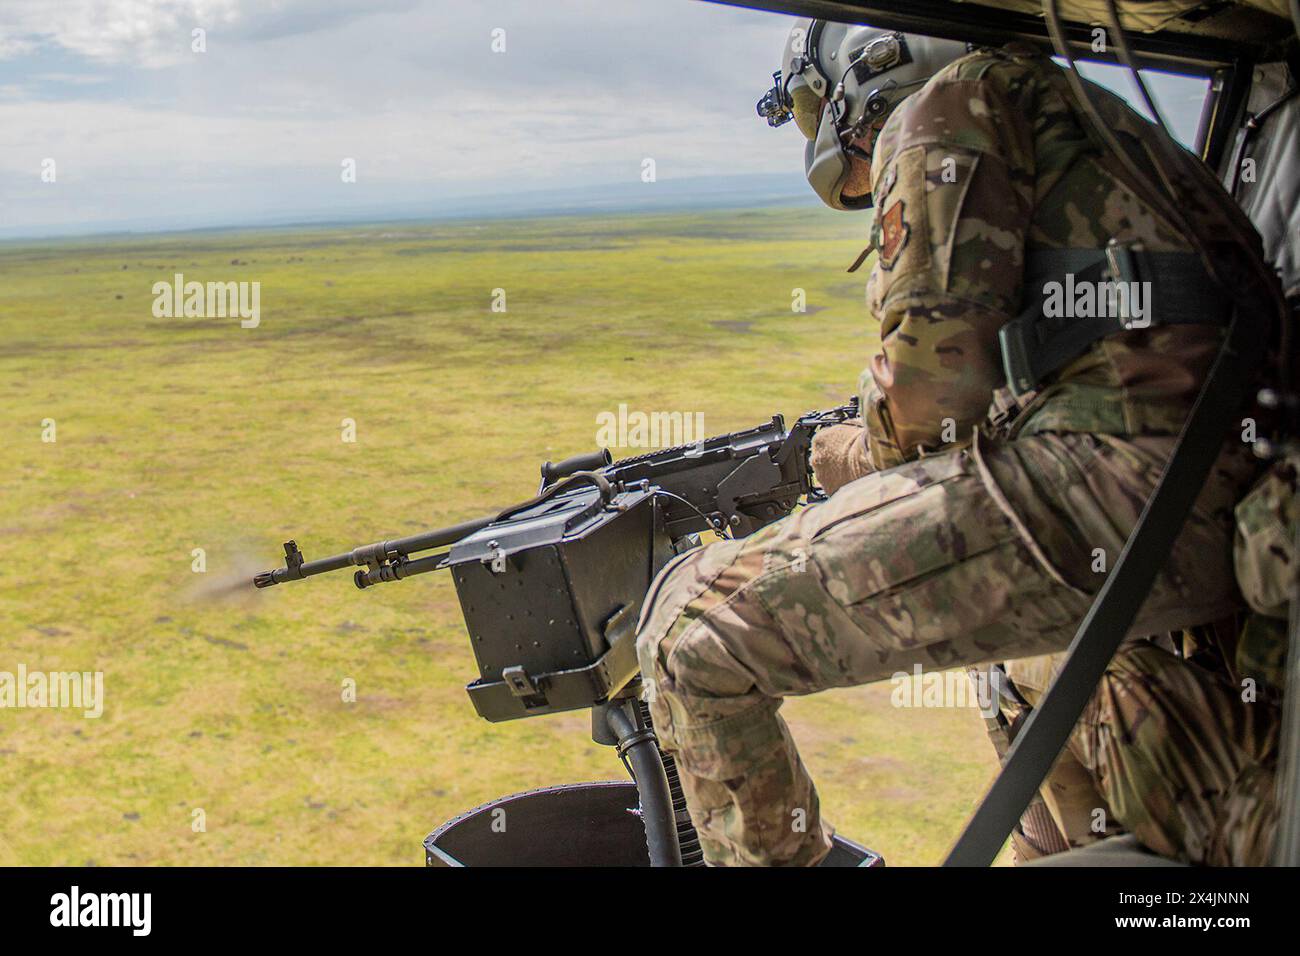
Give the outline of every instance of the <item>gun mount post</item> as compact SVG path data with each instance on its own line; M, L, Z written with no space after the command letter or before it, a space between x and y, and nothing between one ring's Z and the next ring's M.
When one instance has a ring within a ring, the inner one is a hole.
M641 720L641 713L634 700L621 700L593 708L594 720L602 716L615 737L618 753L628 764L638 790L640 816L645 829L647 847L652 867L682 866L682 856L672 796L664 764L653 729Z

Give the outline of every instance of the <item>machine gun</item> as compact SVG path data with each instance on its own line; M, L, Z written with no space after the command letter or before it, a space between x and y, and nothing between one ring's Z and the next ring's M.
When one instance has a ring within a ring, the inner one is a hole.
M355 566L355 585L362 589L432 571L447 570L452 575L480 674L466 688L479 715L492 722L592 707L592 739L616 747L635 778L652 864L698 863L699 851L671 759L659 751L640 692L635 640L638 619L656 575L674 557L697 545L701 531L737 538L790 514L802 502L825 500L809 466L812 441L817 430L858 416L857 398L837 408L803 415L788 430L781 415L757 427L616 461L606 449L543 465L537 496L494 515L394 540L382 541L309 562L293 540L284 544L285 566L255 575L258 589ZM608 819L611 834L624 824L615 804L626 796L595 785L575 785L506 798L519 814L521 797L543 805L539 815L552 819L548 845L512 848L510 861L518 863L531 851L535 862L557 862L543 854L573 854L554 825L557 801L589 801L567 815ZM464 841L482 807L436 830L425 843L429 862L448 862L444 839ZM880 860L867 850L839 841L836 859L841 866ZM473 852L500 852L502 840L473 841ZM608 847L625 846L611 835Z
M698 532L711 530L725 536L743 536L792 512L801 500L818 501L824 496L813 480L808 458L816 430L857 416L857 399L832 410L806 414L787 430L782 416L752 428L614 462L606 449L543 465L538 495L492 516L393 540L382 541L309 562L293 540L284 544L286 566L255 575L258 589L355 566L354 583L362 589L432 571L449 570L454 582L480 672L467 689L479 714L492 722L586 707L609 700L637 675L634 627L655 575L676 554L698 542Z

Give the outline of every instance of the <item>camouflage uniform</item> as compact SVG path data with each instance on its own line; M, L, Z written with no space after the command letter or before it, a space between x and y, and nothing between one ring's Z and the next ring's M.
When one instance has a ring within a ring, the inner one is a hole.
M1143 638L1128 640L1117 653L1041 790L1041 799L1066 848L1080 847L1126 830L1136 833L1144 845L1162 855L1212 865L1266 865L1277 813L1273 785L1278 743L1281 692L1272 686L1244 693L1233 668L1188 662L1186 648L1178 654L1161 642ZM1010 662L1006 670L1031 707L1038 703L1065 658L1058 654ZM1050 847L1026 847L1022 836L1014 839L1018 856L1032 858Z
M1272 466L1236 508L1237 532L1234 548L1236 570L1243 594L1252 610L1266 617L1286 619L1295 575L1295 538L1300 509L1300 501L1297 497L1297 470L1300 460L1293 456Z
M1099 792L1095 778L1067 747L1054 764L1012 834L1013 860L1018 863L1055 853L1083 847L1103 838L1124 832ZM1003 670L1013 693L1001 695L1001 722L985 721L999 758L1004 758L1018 730L1044 696L1065 658L1060 653L1008 661Z
M1120 548L1154 485L1221 335L1213 327L1181 326L1129 331L1099 342L1033 397L1013 404L1002 385L996 332L1019 311L1026 248L1103 246L1108 239L1141 240L1150 251L1187 249L1187 240L1124 180L1119 164L1085 135L1060 69L1034 54L1001 51L973 53L940 72L892 113L877 142L872 173L878 255L868 285L868 305L880 325L881 347L864 376L864 411L873 473L745 539L715 543L679 556L659 576L642 618L638 649L660 741L675 756L707 861L714 864L815 864L828 850L830 829L820 816L817 794L778 710L784 697L885 679L916 664L935 669L1060 651L1068 642ZM1153 660L1146 649L1117 661L1089 715L1102 732L1079 744L1079 760L1095 774L1115 815L1158 849L1198 861L1254 860L1269 830L1268 807L1245 807L1229 784L1269 760L1267 733L1223 740L1202 785L1199 756L1167 750L1143 764L1124 747L1131 734L1155 746L1189 708L1163 688L1201 686L1176 658ZM1232 507L1256 469L1239 441L1228 443L1135 625L1134 633L1153 633L1218 618L1236 607L1231 558ZM1259 819L1252 844L1222 852L1212 838L1215 821L1247 811ZM1112 128L1140 143L1157 133L1109 95L1101 106ZM1211 190L1194 214L1211 231L1235 210ZM1168 800L1141 802L1155 772L1167 775ZM1223 720L1232 706L1224 691L1195 720ZM1201 184L1203 170L1188 156L1185 174Z
M1296 584L1296 537L1300 514L1300 498L1297 494L1297 474L1300 467L1300 456L1292 455L1274 464L1237 506L1234 560L1238 583L1250 611L1227 658L1237 682L1246 682L1260 697L1279 701L1286 683L1285 667L1289 636L1287 628L1291 596Z

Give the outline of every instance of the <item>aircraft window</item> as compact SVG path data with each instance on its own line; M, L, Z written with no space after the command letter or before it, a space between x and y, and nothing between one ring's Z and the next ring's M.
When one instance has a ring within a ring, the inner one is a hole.
M1210 79L1203 77L1182 75L1143 69L1141 75L1176 139L1187 148L1194 150L1203 107L1210 90ZM1105 63L1078 61L1082 75L1124 98L1133 109L1150 119L1149 113L1127 68Z

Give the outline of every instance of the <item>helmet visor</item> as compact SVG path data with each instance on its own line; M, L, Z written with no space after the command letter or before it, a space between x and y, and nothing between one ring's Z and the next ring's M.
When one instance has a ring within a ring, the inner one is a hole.
M822 97L816 93L805 82L791 82L789 93L795 122L805 138L811 141L816 139L819 122L822 112Z

